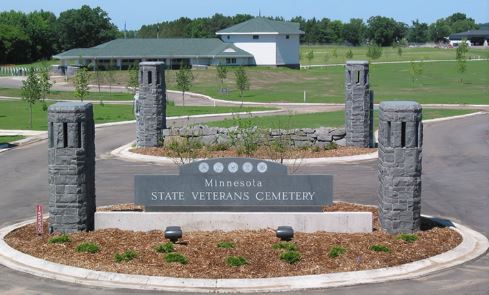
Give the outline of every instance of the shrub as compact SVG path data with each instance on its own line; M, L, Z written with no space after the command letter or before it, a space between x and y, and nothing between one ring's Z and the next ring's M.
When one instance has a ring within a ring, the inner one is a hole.
M300 261L301 257L300 253L297 251L285 251L287 252L283 252L280 256L280 259L290 264L293 264L299 261Z
M228 256L226 260L227 264L230 266L238 267L249 263L247 261L243 256Z
M329 253L329 257L334 258L335 258L346 252L346 249L344 247L340 246L334 246L330 249Z
M277 249L289 251L297 251L298 249L296 244L291 242L280 242L272 245L273 250L274 249Z
M390 252L390 249L387 247L383 245L375 244L370 247L371 250L378 252Z
M218 143L213 145L212 145L207 148L211 151L224 151L229 150L230 146L226 143Z
M330 142L324 146L324 149L327 150L333 150L338 148L338 145L334 142Z
M155 251L159 253L169 253L174 252L174 247L173 243L169 242L162 244L160 244L155 247Z
M52 237L48 241L48 243L53 243L51 244L58 243L66 243L71 241L70 237L68 235L64 234L61 235Z
M187 257L179 253L168 253L165 257L165 261L169 263L177 262L178 263L183 264L187 264L188 262L188 261Z
M115 261L119 263L125 261L125 262L130 261L138 256L138 255L135 251L131 250L127 250L123 253L116 253L114 256Z
M219 242L217 245L217 247L222 248L228 249L231 248L235 248L235 243L231 242Z
M416 242L414 241L418 240L418 236L415 234L408 234L402 233L404 234L399 234L397 238L398 240L402 240L409 243Z
M95 253L99 251L100 249L100 248L97 244L89 242L79 244L76 248L77 253L78 252Z

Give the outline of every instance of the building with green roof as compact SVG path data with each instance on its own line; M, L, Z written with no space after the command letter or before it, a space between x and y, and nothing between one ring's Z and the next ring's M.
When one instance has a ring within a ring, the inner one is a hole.
M259 65L299 67L299 36L305 32L299 31L299 25L291 22L275 21L260 17L252 19L215 33L221 38L175 38L153 39L117 39L89 48L76 48L57 54L52 58L59 59L64 67L71 65L91 66L101 68L125 68L143 61L164 61L171 68L177 68L182 65L197 66L204 66L221 64L232 65Z

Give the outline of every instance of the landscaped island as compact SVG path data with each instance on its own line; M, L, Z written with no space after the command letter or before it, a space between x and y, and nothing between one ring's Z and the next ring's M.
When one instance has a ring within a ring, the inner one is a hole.
M158 276L197 278L260 278L317 274L382 268L403 264L430 257L447 251L457 246L462 240L458 232L423 218L421 230L413 234L390 235L381 229L378 219L377 208L373 207L346 203L336 203L323 209L327 211L370 211L374 214L373 233L342 234L329 232L297 233L291 242L281 242L272 230L220 232L184 232L181 243L173 244L164 239L163 231L136 232L113 229L98 230L91 232L81 232L64 235L56 234L37 236L34 223L20 228L7 235L5 239L10 246L24 253L53 262L101 271ZM102 210L141 210L141 206L125 205L116 205Z

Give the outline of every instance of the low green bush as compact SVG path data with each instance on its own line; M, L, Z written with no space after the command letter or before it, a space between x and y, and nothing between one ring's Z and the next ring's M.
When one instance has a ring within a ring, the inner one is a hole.
M174 247L173 243L169 242L162 244L160 244L155 247L155 251L159 253L169 253L174 252Z
M291 251L297 251L298 249L297 245L295 243L291 242L280 242L272 245L273 250L274 249L277 249Z
M174 262L182 264L187 264L188 262L188 261L187 257L182 254L172 252L174 253L169 253L165 255L165 261L169 263L173 263Z
M85 242L80 244L76 247L76 252L94 253L98 252L100 249L100 248L97 244L89 242Z
M409 243L416 242L414 241L418 240L418 236L415 234L411 234L401 233L403 234L399 234L397 237L398 240L402 240Z
M227 249L231 248L235 248L235 243L231 242L230 242L222 241L224 242L219 242L217 245L217 247Z
M283 252L280 256L280 259L290 264L293 264L299 261L300 261L301 257L300 253L297 251L285 251L287 252Z
M54 244L55 243L66 243L71 241L70 237L68 235L64 234L61 235L52 237L48 241L48 243Z
M138 256L137 252L136 252L132 250L126 250L125 252L121 253L115 253L114 258L116 262L126 262L130 261Z
M338 148L338 147L337 143L333 142L330 142L324 146L324 149L327 150L333 150Z
M334 246L330 249L329 253L329 257L334 258L335 258L345 253L347 249L341 246Z
M238 267L249 263L247 261L243 256L230 256L228 257L227 257L226 261L229 266Z
M370 247L371 250L378 252L390 252L390 250L387 246L376 244Z

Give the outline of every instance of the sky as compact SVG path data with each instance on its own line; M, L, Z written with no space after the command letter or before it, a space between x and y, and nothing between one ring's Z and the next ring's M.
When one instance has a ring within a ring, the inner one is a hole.
M461 12L474 19L478 23L484 23L489 22L489 0L405 0L401 1L391 0L302 0L296 1L290 0L156 0L60 0L0 0L0 11L11 10L19 10L25 12L41 10L51 11L57 15L67 9L78 8L85 4L94 7L99 6L108 13L114 24L123 30L125 22L127 30L138 30L142 25L177 19L183 16L191 18L211 16L217 12L225 15L246 14L268 16L281 16L287 19L296 16L301 16L305 19L314 17L336 19L346 22L351 18L361 18L366 21L370 16L383 15L410 24L412 20L418 19L422 22L432 23L440 18L448 16L456 12Z

